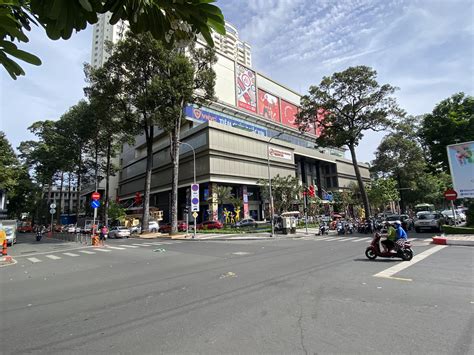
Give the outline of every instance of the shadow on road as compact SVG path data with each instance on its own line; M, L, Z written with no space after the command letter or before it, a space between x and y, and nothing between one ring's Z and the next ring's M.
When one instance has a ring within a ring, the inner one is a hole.
M402 259L392 258L379 258L372 260L370 260L366 258L357 258L352 260L362 262L385 262L389 263L398 262L402 261Z

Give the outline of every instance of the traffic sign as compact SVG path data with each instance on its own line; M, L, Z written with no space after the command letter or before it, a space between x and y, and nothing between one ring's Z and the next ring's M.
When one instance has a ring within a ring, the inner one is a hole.
M199 184L192 184L191 187L191 211L196 212L200 211L199 210Z
M92 208L96 209L96 208L100 207L100 201L96 200L91 201L91 204L90 204Z
M49 214L53 214L57 211L53 208L51 208L49 212L51 213Z
M96 191L97 192L93 192L91 196L92 200L99 200L101 197L100 193Z
M196 212L194 212L193 215L194 218L197 218L198 217L198 213Z
M452 189L447 189L444 193L445 200L452 201L456 200L458 195L456 191Z
M51 203L50 206L51 209L55 209L56 208L56 204L55 203Z

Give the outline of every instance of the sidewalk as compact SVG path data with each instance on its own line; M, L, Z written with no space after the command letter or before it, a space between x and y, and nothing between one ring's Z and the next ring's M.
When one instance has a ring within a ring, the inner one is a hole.
M452 235L447 235L437 236L433 237L433 242L434 244L445 245L453 245L470 246L474 246L474 235L470 234L463 235L461 234L450 234Z

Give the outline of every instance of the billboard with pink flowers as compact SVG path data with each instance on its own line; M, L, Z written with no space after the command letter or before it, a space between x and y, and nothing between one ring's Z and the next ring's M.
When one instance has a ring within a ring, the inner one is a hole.
M280 111L279 98L263 90L258 89L258 113L268 119L276 122L280 123Z
M296 117L297 112L298 114L298 107L295 105L288 102L284 100L281 100L281 114L282 120L281 120L284 125L297 129L298 129L298 125L295 123Z
M454 189L458 194L458 198L474 198L474 141L466 142L447 146L447 150L451 174Z
M249 111L253 113L257 113L257 106L256 83L256 77L255 72L237 63L235 72L236 78L236 93L237 107L242 108Z

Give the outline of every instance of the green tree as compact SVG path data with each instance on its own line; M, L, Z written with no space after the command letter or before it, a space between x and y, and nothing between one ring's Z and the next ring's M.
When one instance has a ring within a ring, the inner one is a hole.
M294 204L300 203L301 195L303 191L303 187L299 183L298 179L290 175L283 177L277 175L272 178L272 192L275 212L279 214L283 212L289 211ZM260 179L257 183L260 187L261 193L263 198L269 201L270 199L268 179Z
M393 125L392 117L399 117L402 113L396 103L395 99L391 96L396 89L388 84L380 86L376 80L377 72L366 65L349 68L342 72L335 73L329 77L324 77L318 86L311 86L308 95L304 95L301 99L301 109L297 117L297 121L302 131L306 131L310 125L318 125L322 128L321 133L317 140L317 144L324 147L331 146L339 147L347 146L351 154L352 161L367 217L370 215L370 205L361 175L355 150L366 131L379 131L384 130Z
M125 209L119 204L114 201L111 201L109 205L108 213L108 217L113 221L117 221L118 220L122 222L123 222L124 217L126 216Z
M188 57L180 51L166 48L149 34L136 35L132 33L128 33L126 40L118 43L104 68L109 72L109 77L116 80L115 86L119 89L115 97L120 106L120 113L123 120L131 123L130 133L144 133L146 144L146 168L144 192L144 204L142 224L145 232L148 225L151 176L153 165L153 144L157 126L170 136L170 153L172 168L171 218L172 228L171 233L177 233L177 198L179 155L179 141L184 105L195 103L204 103L213 97L214 91L215 74L210 67L216 61L214 51L207 49L196 49L192 46L187 48Z
M9 192L14 190L18 183L18 179L20 172L20 164L17 157L6 136L4 132L0 130L0 190Z
M420 131L420 136L424 146L428 154L428 159L430 170L435 171L439 169L449 173L449 167L446 146L452 144L474 140L474 96L467 96L462 92L453 95L436 105L432 113L425 115Z
M215 0L190 0L168 1L132 0L3 0L0 5L0 62L14 80L20 75L25 75L23 70L14 59L19 59L34 65L40 65L42 61L38 57L17 48L14 42L29 42L26 32L31 30L31 25L38 25L44 28L48 37L52 39L69 39L74 31L84 30L89 24L95 24L98 20L98 14L111 12L110 24L115 24L120 20L128 21L131 32L138 33L150 32L156 38L169 46L192 39L198 34L202 35L209 45L213 47L212 30L225 35L224 18L220 9L212 4Z
M373 179L368 187L368 196L373 206L377 207L379 210L384 211L386 206L389 202L399 202L400 198L397 181L392 178L380 178L376 179Z

